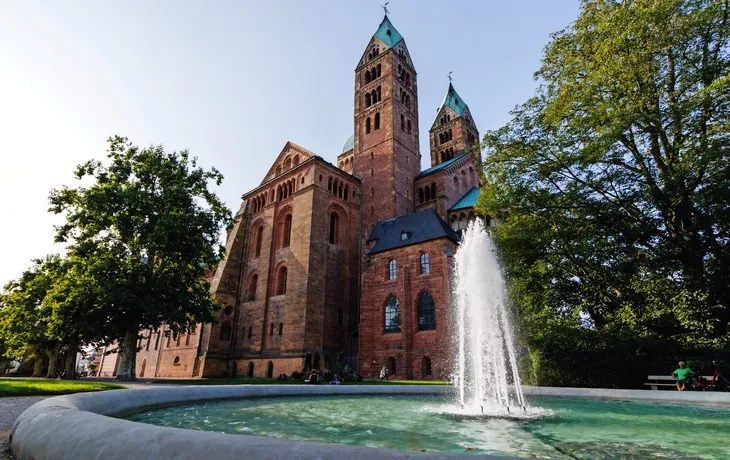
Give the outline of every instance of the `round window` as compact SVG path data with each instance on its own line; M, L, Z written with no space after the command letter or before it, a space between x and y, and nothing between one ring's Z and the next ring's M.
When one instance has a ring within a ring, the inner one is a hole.
M224 312L225 315L229 316L231 315L233 311L233 307L229 305L225 307Z

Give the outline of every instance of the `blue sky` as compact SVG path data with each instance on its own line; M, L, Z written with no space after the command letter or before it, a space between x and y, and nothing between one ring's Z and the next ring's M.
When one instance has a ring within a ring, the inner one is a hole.
M217 191L231 209L238 209L241 194L258 184L285 143L290 140L333 162L353 130L354 67L383 17L382 1L220 1L212 2L131 0L123 2L49 2L27 1L4 2L0 16L0 241L0 285L19 275L32 259L62 249L53 243L53 226L60 219L47 213L48 191L65 184L74 187L73 168L84 160L104 158L108 136L125 135L138 145L161 144L172 150L188 149L205 166L216 166L227 178ZM406 40L418 74L422 168L429 167L428 131L448 85L447 73L453 70L454 86L469 106L481 132L499 127L509 119L509 110L532 95L536 84L532 78L551 33L569 25L578 16L579 0L454 0L448 1L390 0L390 19Z

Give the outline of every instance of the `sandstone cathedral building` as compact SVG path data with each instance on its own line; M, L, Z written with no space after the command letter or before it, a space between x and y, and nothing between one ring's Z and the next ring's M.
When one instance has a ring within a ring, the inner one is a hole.
M210 275L212 293L222 307L217 324L202 324L186 335L172 335L163 330L143 332L138 344L137 375L141 377L202 377L226 375L272 377L312 368L332 369L338 360L350 365L365 378L375 378L385 364L391 377L413 379L445 378L450 371L450 274L461 231L473 217L480 181L479 133L467 105L451 83L429 131L431 168L420 170L418 77L405 41L386 14L362 55L355 72L354 133L345 144L336 165L292 142L287 142L258 186L245 193L226 243L226 257ZM118 364L118 354L104 356L99 375L114 375Z

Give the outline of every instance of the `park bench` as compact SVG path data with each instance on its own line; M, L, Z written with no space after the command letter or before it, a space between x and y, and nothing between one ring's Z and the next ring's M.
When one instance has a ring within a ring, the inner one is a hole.
M644 383L645 386L650 386L652 390L657 390L661 387L667 387L676 388L676 378L670 375L648 375L646 379L650 382ZM711 375L703 377L708 381L712 381L713 376ZM669 382L667 383L659 383L661 382Z

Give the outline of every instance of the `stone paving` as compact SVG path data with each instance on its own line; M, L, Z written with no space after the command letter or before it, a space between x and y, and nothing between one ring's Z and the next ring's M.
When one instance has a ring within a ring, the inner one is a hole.
M0 398L0 460L8 460L11 458L7 448L7 441L14 422L21 413L26 409L37 402L47 398L47 396L25 396L21 397L4 397Z

